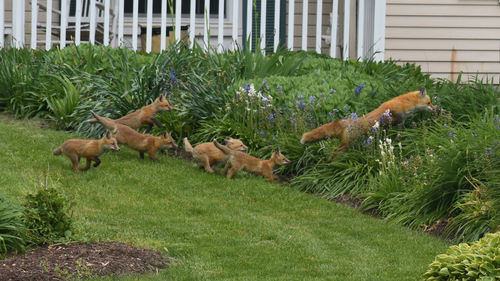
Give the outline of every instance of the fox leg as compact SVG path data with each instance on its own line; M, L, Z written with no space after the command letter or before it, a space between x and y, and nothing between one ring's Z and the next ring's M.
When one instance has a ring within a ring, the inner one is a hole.
M146 134L149 134L151 132L153 125L152 123L149 123L147 129L145 131Z
M238 172L239 169L234 167L233 165L229 171L227 175L227 179L230 180L235 173Z
M344 140L343 139L339 147L335 148L332 152L328 159L328 161L331 161L335 155L336 159L337 158L339 153L344 150L348 147L348 142Z
M151 117L150 119L154 124L160 128L163 128L163 126L159 120L154 117Z
M156 150L152 149L147 152L149 157L152 161L159 161L159 160L156 155Z
M91 157L87 157L86 159L86 163L85 167L80 170L85 171L89 169L91 164L92 159Z
M230 166L230 161L226 161L226 163L224 167L223 174L226 174Z
M202 157L202 162L205 170L209 173L213 173L215 172L212 168L211 166L207 155L204 155L203 159Z
M93 166L96 167L98 167L99 166L101 162L99 158L97 157L93 157L93 161L95 162Z
M74 171L79 172L80 172L80 170L78 166L79 166L79 157L77 155L73 154L69 155L67 155L70 159L72 163L72 167Z
M272 174L272 171L265 171L263 174L264 177L271 183L273 183L275 178L275 175Z

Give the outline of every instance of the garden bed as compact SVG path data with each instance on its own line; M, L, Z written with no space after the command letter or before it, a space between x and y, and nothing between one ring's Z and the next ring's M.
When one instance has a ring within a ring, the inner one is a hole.
M118 276L135 274L154 273L169 266L169 261L162 256L160 252L134 247L123 243L115 242L97 242L95 243L82 243L60 244L40 247L36 248L31 251L24 254L10 256L4 260L0 261L0 280L8 281L27 280L37 281L52 280L63 280L81 278L88 278L102 276Z

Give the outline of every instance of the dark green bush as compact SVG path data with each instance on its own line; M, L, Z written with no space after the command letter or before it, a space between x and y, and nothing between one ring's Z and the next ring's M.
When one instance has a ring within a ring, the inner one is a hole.
M0 195L0 257L10 252L20 252L24 251L24 247L25 243L22 237L25 229L23 224L22 211L21 207L10 202L5 198L5 193L2 192Z
M464 243L457 245L451 246L445 254L438 255L430 265L428 270L423 276L427 281L454 280L474 281L472 280L493 281L498 280L500 273L500 232L488 234L478 241L469 244Z
M64 238L69 238L72 234L72 218L70 213L71 205L68 201L56 188L42 186L36 193L27 195L23 213L24 217L24 223L27 230L25 240L28 245L50 244Z

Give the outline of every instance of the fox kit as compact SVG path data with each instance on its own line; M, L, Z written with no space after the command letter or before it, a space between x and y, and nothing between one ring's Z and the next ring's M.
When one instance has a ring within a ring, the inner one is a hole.
M94 140L72 139L66 141L59 147L55 150L53 152L54 155L59 155L64 154L69 157L72 163L73 170L77 172L81 170L88 170L90 167L91 161L94 161L94 167L98 167L101 162L98 157L104 153L109 150L118 151L121 149L117 146L117 141L114 135L113 136L108 130L104 137L99 140ZM83 169L79 169L79 162L81 157L87 158L86 165Z
M163 129L163 127L159 120L154 117L156 113L170 110L176 108L171 106L165 95L160 95L153 103L143 107L140 109L134 112L124 116L118 119L113 119L107 118L111 122L117 122L121 124L126 125L134 129L138 129L143 125L148 125L147 132L150 132L154 124ZM93 123L99 122L94 118L87 121Z
M234 174L240 170L243 169L249 172L261 175L267 179L271 184L277 176L273 174L273 169L275 165L282 165L290 163L290 162L280 151L278 147L269 160L262 160L255 157L249 155L243 152L232 150L218 143L215 138L213 142L216 147L223 151L226 154L230 156L228 160L231 166L231 168L227 175L227 179L231 179Z
M210 142L203 143L198 145L193 148L187 138L184 138L184 144L186 152L191 153L194 158L201 163L206 171L210 173L215 173L212 167L213 163L227 161L228 156L215 146L214 143ZM239 139L234 139L226 136L225 141L226 146L230 149L243 152L247 151L248 147L243 144ZM226 162L225 170L227 170L228 165Z
M157 151L169 148L177 148L176 143L168 132L165 132L162 136L158 137L146 134L142 134L127 126L114 122L110 122L111 119L97 115L97 114L91 111L96 121L102 124L105 128L116 131L116 138L119 144L125 144L129 147L139 152L141 160L144 158L144 153L147 153L150 159L154 161L159 160L156 156Z
M364 116L356 119L340 120L323 125L309 132L303 134L301 140L302 144L321 140L327 137L336 137L341 138L341 143L339 147L333 151L329 158L330 161L335 153L348 147L352 141L363 134L369 132L374 125L378 123L382 125L393 124L401 122L408 116L418 111L435 111L435 107L432 104L430 98L427 94L425 88L421 88L419 91L415 91L404 94L385 102L376 109L370 112Z

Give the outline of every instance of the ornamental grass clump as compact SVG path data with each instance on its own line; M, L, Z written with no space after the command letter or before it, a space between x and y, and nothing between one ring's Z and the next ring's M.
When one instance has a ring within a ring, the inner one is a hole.
M4 191L2 192L0 198L0 259L6 254L12 252L23 252L25 248L25 243L22 237L25 230L25 227L23 223L22 210L20 206L14 204L6 199Z

